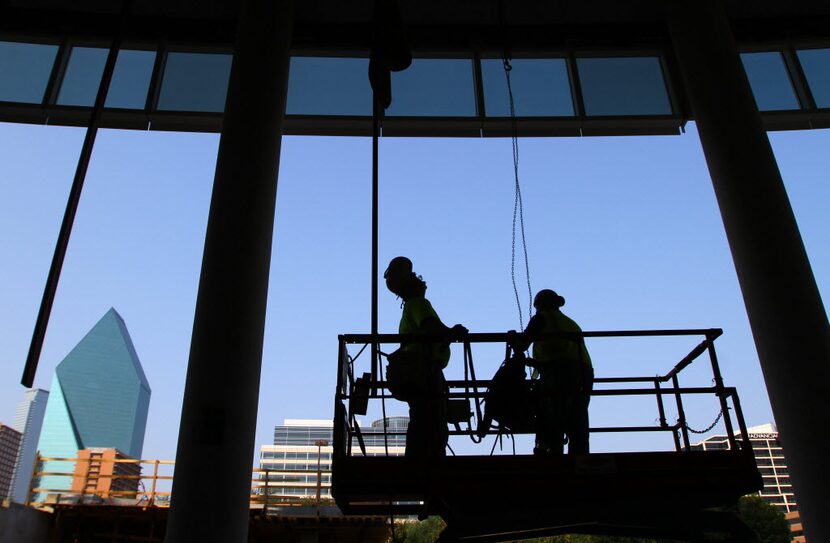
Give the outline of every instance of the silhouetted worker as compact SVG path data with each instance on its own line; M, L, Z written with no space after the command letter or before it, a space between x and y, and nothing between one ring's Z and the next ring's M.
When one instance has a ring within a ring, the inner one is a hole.
M406 439L406 457L444 457L448 438L446 402L446 382L442 370L447 366L450 357L449 336L459 337L467 333L467 329L458 324L451 328L444 325L430 303L425 297L426 283L412 271L412 263L407 257L396 257L390 263L384 275L388 289L404 301L403 311L399 327L399 334L447 334L447 341L431 342L412 341L401 344L401 350L422 374L416 391L408 396L409 410L409 420Z
M587 454L589 450L589 431L588 408L594 377L592 364L583 337L538 339L547 334L566 333L581 333L581 327L559 310L565 303L565 299L552 290L544 289L537 294L533 303L536 312L523 333L519 335L513 343L517 350L524 351L533 342L532 360L527 361L540 373L540 409L537 419L536 454L563 454L564 435L568 436L569 454Z

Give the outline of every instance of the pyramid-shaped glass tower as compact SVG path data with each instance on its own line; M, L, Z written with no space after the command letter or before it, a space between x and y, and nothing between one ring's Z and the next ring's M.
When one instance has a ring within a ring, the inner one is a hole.
M132 458L141 458L151 390L123 320L114 309L110 309L72 350L56 368L38 446L41 457L74 458L79 450L91 447L115 448ZM64 476L43 476L38 483L38 487L53 490L71 488L72 478ZM45 462L41 471L71 473L75 466L70 462Z

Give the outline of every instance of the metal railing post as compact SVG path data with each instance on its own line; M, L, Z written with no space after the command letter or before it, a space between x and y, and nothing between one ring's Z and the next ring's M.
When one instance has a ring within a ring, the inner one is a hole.
M746 424L741 407L739 398L737 393L730 393L733 403L737 420L742 437L742 446L745 450L752 451L752 446Z
M153 506L155 503L155 497L156 493L158 472L160 463L157 458L154 462L154 468L151 485L151 489L149 501L147 506Z
M661 387L659 378L654 378L654 384L656 392L656 398L658 406L660 428L669 428L666 418L665 411L665 407L661 391ZM680 451L681 447L679 437L675 429L672 430L672 435L676 451Z
M716 393L719 399L723 416L723 419L727 435L731 450L737 448L732 422L728 410L728 405L725 396L723 381L714 347L714 343L711 335L707 333L706 338L707 349L709 354L713 372L713 376L715 381Z
M678 413L678 419L686 451L690 449L690 442L685 414L682 402L682 398L679 390L679 382L677 374L672 375L672 380Z
M267 516L268 510L270 499L270 492L269 488L270 484L270 470L266 468L265 471L265 493L263 509L263 514Z

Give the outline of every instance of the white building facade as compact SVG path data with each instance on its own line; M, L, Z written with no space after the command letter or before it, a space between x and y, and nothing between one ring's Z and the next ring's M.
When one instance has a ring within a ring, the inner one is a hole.
M18 503L25 503L30 488L37 448L45 413L49 392L41 389L31 389L24 392L23 399L18 403L12 427L22 434L14 469L10 494L11 500Z
M260 469L265 470L261 477L268 481L268 494L276 501L291 502L315 498L319 487L321 499L331 499L331 470L333 431L332 420L306 419L285 419L283 424L275 427L273 445L262 445L260 451ZM403 455L405 451L405 435L408 417L387 417L386 422L388 436L385 443L383 436L383 419L376 421L362 431L367 455Z

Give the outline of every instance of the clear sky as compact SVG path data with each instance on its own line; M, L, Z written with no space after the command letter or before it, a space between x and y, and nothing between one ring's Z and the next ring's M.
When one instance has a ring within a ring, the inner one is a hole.
M771 412L719 213L694 125L683 136L521 139L521 173L533 289L554 288L568 300L563 310L588 330L723 327L725 334L716 342L726 384L737 386L749 425L771 421ZM111 306L126 322L153 391L143 457L173 459L174 455L218 135L104 130L98 136L44 347L35 386L49 388L55 366ZM282 150L256 445L271 443L273 427L285 418L331 418L338 334L370 331L370 139L285 137ZM428 296L446 324L462 323L475 332L497 332L519 327L510 278L510 243L513 197L511 146L509 139L384 139L381 144L380 271L393 255L409 255L429 285ZM0 123L0 368L0 422L10 423L23 390L19 381L82 139L84 129ZM774 133L770 136L824 301L830 291L830 130ZM692 347L694 340L596 340L588 342L598 376L664 373ZM591 406L592 425L653 424L657 415L653 399L645 401L595 401ZM639 435L594 439L594 450L627 450L668 447L669 440ZM380 293L380 331L396 332L400 303L383 288ZM709 399L688 404L687 413L691 427L708 427L719 408ZM501 361L498 349L474 351L479 378L489 377ZM686 384L709 384L710 374L692 371ZM461 356L454 356L447 371L449 377L461 376ZM402 405L389 405L390 414L404 414Z

